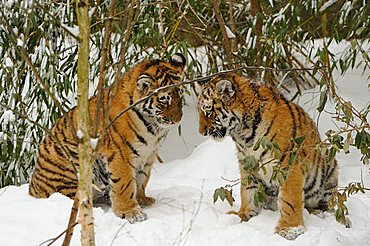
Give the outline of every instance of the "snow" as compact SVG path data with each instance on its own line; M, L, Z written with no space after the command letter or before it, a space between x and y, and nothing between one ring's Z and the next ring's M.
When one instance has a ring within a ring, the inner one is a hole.
M90 144L94 150L95 148L96 150L97 143L98 145L99 138L90 138Z
M233 207L219 201L214 204L212 197L214 189L227 183L221 177L233 179L239 177L236 161L235 148L231 139L227 138L221 143L208 140L196 148L192 155L184 159L156 165L149 184L147 194L156 198L157 202L152 207L144 209L148 216L148 220L140 223L132 224L115 216L110 209L94 208L96 245L226 245L232 241L232 245L288 245L367 245L370 239L369 229L370 221L370 194L357 194L349 199L348 205L353 228L347 229L336 221L332 215L326 214L321 218L304 212L305 227L306 232L293 243L273 233L274 227L279 217L277 212L263 210L260 215L245 223L241 223L237 217L225 214L229 210L238 209L240 202L238 187L233 188L236 203ZM46 199L34 199L27 194L28 184L19 187L11 186L0 189L0 245L33 245L37 245L56 236L65 229L73 201L57 193ZM71 245L79 245L79 226L76 227ZM344 157L339 162L351 164L353 159ZM349 173L356 174L357 170L347 169ZM365 173L364 179L369 181L370 175ZM55 245L61 245L60 239Z
M0 122L6 125L9 122L11 122L15 120L15 117L12 111L10 110L6 110L6 112L5 110L0 118Z
M72 27L68 26L64 24L62 24L60 25L75 37L79 37L79 27L75 25Z
M6 57L5 62L5 66L11 68L12 68L14 64L13 64L12 60L8 57Z
M96 7L95 6L93 7L88 11L88 15L90 19L91 19L94 13L95 13Z
M227 36L229 39L236 38L235 34L231 31L229 27L225 25L225 29L226 29Z
M20 38L18 38L17 41L17 45L21 47L25 46L24 45L24 41Z
M80 139L84 138L83 137L83 132L80 130L79 129L76 133L77 137Z
M339 0L330 0L326 2L325 2L323 6L319 9L319 12L323 12L324 11L331 6L337 2Z

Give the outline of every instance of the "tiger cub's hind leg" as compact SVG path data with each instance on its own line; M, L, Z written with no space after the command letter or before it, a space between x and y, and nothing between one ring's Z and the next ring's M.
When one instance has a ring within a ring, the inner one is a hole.
M104 205L111 206L111 202L110 193L111 187L110 180L110 176L108 168L108 162L105 156L103 155L99 155L95 161L93 167L93 201L94 205L99 205L103 204Z

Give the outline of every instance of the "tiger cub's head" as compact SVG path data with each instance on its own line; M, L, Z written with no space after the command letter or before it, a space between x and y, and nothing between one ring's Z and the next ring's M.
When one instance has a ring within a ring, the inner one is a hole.
M184 77L184 69L186 62L185 58L181 53L176 53L168 61L158 60L146 60L139 64L137 69L132 73L131 77L135 79L136 93L134 93L133 100L136 101L150 94L157 89L161 87L178 84L182 82ZM180 122L183 114L182 110L183 102L183 92L181 88L177 87L174 87L167 90L159 92L150 97L141 104L141 112L148 117L153 119L162 127L167 127Z
M216 140L221 140L226 136L230 135L231 131L235 128L240 121L241 113L243 112L239 112L236 97L236 87L233 82L234 76L230 75L221 75L213 78L209 81L201 83L197 83L196 88L196 93L198 97L197 109L199 117L199 131L201 135L213 137Z

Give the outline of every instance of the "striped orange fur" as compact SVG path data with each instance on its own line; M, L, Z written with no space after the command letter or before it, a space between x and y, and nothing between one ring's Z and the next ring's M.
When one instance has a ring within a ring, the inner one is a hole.
M279 210L281 216L275 229L276 233L288 239L294 239L304 232L303 210L305 206L310 212L328 210L328 202L333 193L337 189L338 171L338 165L334 159L327 164L325 152L316 147L321 141L316 125L306 112L298 105L286 99L277 89L267 85L255 83L245 77L232 73L217 76L205 83L199 84L200 90L198 97L199 131L202 135L211 136L218 140L230 135L236 144L241 177L241 206L239 211L230 213L239 215L242 221L247 221L258 214L262 208L274 210ZM287 178L280 187L278 180L272 179L273 167L279 165L283 168L289 166L288 161L293 153L295 146L292 140L304 135L304 140L298 152L297 159L290 167ZM281 151L281 158L275 160L271 150L260 148L253 151L253 147L261 137L265 137L279 146ZM261 168L253 172L245 170L244 161L246 157L252 155L266 165L266 175ZM259 184L263 186L263 190L268 195L264 203L257 204L254 199Z
M175 87L158 93L119 117L109 128L98 150L99 156L93 167L93 182L100 190L94 190L94 203L105 203L111 205L114 213L132 222L145 220L147 216L140 208L148 206L155 202L154 198L146 196L145 190L149 179L153 163L156 157L158 149L166 136L169 128L181 120L183 100L181 89ZM72 109L63 117L58 120L51 130L52 135L46 135L44 140L40 146L37 162L29 186L29 194L38 198L46 198L55 192L59 192L71 198L76 194L77 186L77 175L72 165L78 166L77 142L72 131L76 128L76 110ZM179 83L183 80L185 61L184 55L174 54L169 61L157 60L146 60L136 65L124 74L118 85L116 93L112 100L109 116L109 121L113 120L122 110L160 87ZM95 114L97 98L93 97L89 102L91 125L94 126L93 118ZM111 89L107 88L104 92L103 107L106 112ZM102 115L99 120L99 132L102 132L104 119ZM74 123L72 128L68 123L68 117Z

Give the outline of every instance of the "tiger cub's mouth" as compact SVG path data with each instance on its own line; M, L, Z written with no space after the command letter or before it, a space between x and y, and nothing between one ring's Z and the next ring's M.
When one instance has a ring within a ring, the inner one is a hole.
M177 121L171 118L158 118L157 120L161 127L166 128L174 126L179 124L179 121Z
M205 135L207 135L211 136L214 140L218 141L223 139L226 135L226 131L227 131L226 127L223 127L219 129L215 128L211 128L210 130L207 130Z

